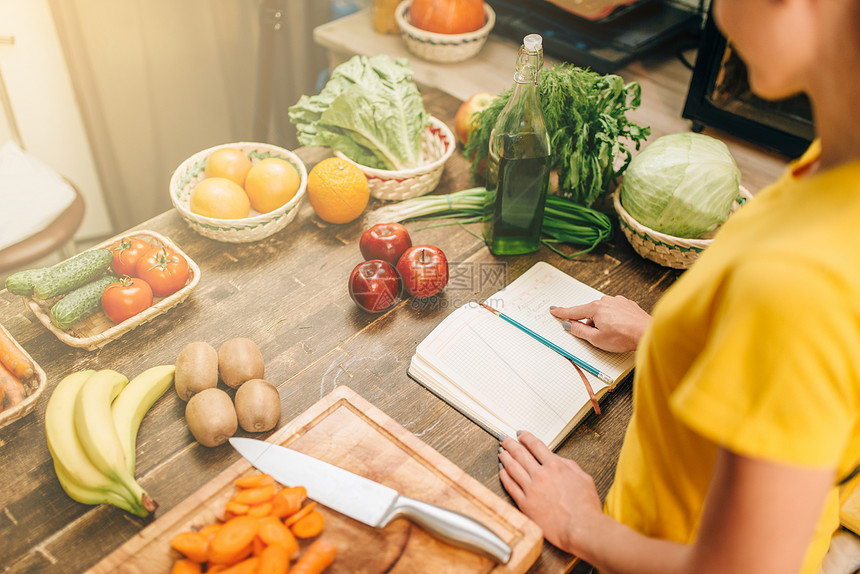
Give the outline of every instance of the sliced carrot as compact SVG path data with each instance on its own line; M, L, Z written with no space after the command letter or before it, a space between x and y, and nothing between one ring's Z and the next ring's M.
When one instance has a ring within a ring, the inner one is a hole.
M237 516L224 523L222 527L215 535L209 544L208 558L210 562L223 563L234 562L246 558L252 550L252 543L257 534L258 528L258 520L248 516ZM249 553L243 554L247 547Z
M0 390L5 397L0 404L0 412L5 408L11 408L21 403L27 395L24 387L20 380L16 377L0 363Z
M17 379L27 379L33 376L34 372L33 364L14 342L9 335L7 335L3 329L0 329L0 361Z
M201 574L203 570L201 564L185 558L175 561L171 570L171 574Z
M206 562L209 543L209 539L207 535L202 534L199 532L183 532L174 536L170 541L170 545L179 552L186 558L197 563Z
M240 490L232 499L235 502L250 506L270 501L274 497L276 490L274 484L256 488L252 488Z
M319 574L332 564L335 558L337 550L335 545L323 539L317 539L308 547L305 553L294 565L289 574Z
M272 509L271 514L280 518L284 518L293 514L299 511L307 496L306 491L304 487L292 487L279 490L272 500Z
M322 532L324 525L324 516L318 512L314 511L295 522L290 528L293 533L297 538L304 539L311 538L317 536Z
M225 511L235 516L247 514L250 508L248 505L243 504L233 501L228 501L225 506Z
M244 560L221 571L224 574L256 574L259 562L259 557L254 556Z
M266 547L266 543L262 540L258 534L255 538L253 542L253 546L252 555L255 556L259 556Z
M247 514L254 517L259 518L265 517L270 515L272 510L272 502L263 502L263 503L252 506L248 509Z
M271 516L259 519L258 536L267 546L276 545L281 546L286 550L288 557L293 558L298 552L299 546L292 532L276 517Z
M206 569L206 574L214 573L223 572L231 567L229 565L223 564L208 563Z
M274 478L267 474L254 474L235 479L234 484L238 487L243 489L252 488L258 488L274 484Z
M222 523L214 523L204 527L197 532L204 535L210 540L219 531L222 526Z
M266 547L260 555L257 574L287 574L289 567L290 559L285 549L278 545L271 545Z
M288 517L284 522L285 526L289 527L302 518L315 510L316 502L312 502L307 505L297 512Z

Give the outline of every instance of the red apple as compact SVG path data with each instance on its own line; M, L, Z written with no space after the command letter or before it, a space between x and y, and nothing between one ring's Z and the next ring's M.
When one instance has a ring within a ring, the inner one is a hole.
M449 276L448 260L440 248L428 245L420 245L408 248L403 254L397 264L396 268L405 288L409 294L419 298L425 298L437 294L446 286Z
M473 115L486 108L492 103L496 96L493 94L485 92L481 92L473 95L460 106L455 116L455 134L457 141L464 145L467 143L469 138L475 127L472 123Z
M405 227L398 223L381 223L375 225L363 232L359 245L361 253L365 260L380 259L389 263L395 265L404 251L412 245L412 241Z
M350 274L348 286L350 296L357 305L364 310L371 313L381 312L391 307L397 300L400 284L397 272L392 265L379 259L359 263Z

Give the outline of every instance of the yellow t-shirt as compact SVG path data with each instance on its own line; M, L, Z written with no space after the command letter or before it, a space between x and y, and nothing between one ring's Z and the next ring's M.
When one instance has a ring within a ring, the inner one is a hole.
M836 468L841 479L860 461L860 161L807 177L799 175L821 152L817 143L778 180L732 216L713 243L665 294L654 309L653 320L637 351L633 412L606 507L607 513L645 535L686 543L694 541L718 445L742 455L806 467ZM838 527L838 500L835 484L808 551L802 572L818 574L833 531Z

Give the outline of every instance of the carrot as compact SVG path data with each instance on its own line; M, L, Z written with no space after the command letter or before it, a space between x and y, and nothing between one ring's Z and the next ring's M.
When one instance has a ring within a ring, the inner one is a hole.
M34 369L32 363L24 353L19 348L4 330L0 328L0 361L17 379L28 379L34 375Z
M171 570L171 574L202 574L202 568L201 564L185 558L175 561Z
M297 512L288 517L284 522L285 526L289 527L305 516L314 511L316 504L315 502L310 502L310 503Z
M197 563L206 562L209 543L209 537L199 532L183 532L174 536L170 541L170 545L179 552L186 558Z
M230 563L246 558L252 552L252 543L257 534L258 528L258 520L248 516L238 516L227 521L215 535L209 544L208 558L210 562L223 563ZM244 554L246 548L248 553Z
M290 528L293 533L297 538L304 539L315 537L322 532L324 525L324 516L318 512L314 511L295 522Z
M247 514L254 517L259 518L265 517L271 515L272 506L272 502L263 502L263 503L252 506L248 509Z
M280 518L284 518L298 512L307 496L305 487L292 487L283 489L276 493L272 500L272 509L271 514Z
M247 514L250 507L247 505L236 502L231 500L226 503L225 508L226 511L234 516Z
M308 547L304 555L298 560L290 571L290 574L319 574L332 564L335 558L337 550L333 544L323 539L317 539Z
M219 531L222 526L222 523L214 523L201 528L198 532L206 536L208 540L211 540L214 535Z
M232 498L233 501L242 504L250 506L270 501L275 496L275 485L273 484L257 488L243 489Z
M274 484L274 478L267 474L255 474L235 479L234 484L239 488L245 489L250 488L258 488L272 484Z
M226 569L221 571L224 574L256 574L259 561L258 557L254 556L246 559Z
M22 383L8 370L0 363L0 390L5 397L3 403L0 403L0 410L3 410L4 403L6 408L11 408L21 403L26 396L26 392Z
M292 558L298 553L299 547L292 532L276 517L271 516L259 519L258 528L258 536L267 546L276 545L281 546L286 550L288 557Z
M255 556L259 556L266 547L266 543L262 540L258 534L255 538L253 542L253 546L252 555Z
M289 567L290 559L286 551L282 546L276 545L271 545L266 547L260 555L257 574L287 574Z

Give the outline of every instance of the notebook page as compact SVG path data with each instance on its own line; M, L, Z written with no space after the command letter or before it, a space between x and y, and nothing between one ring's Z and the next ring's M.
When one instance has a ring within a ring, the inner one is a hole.
M458 309L435 329L417 348L416 354L445 374L449 381L485 409L515 429L529 430L546 443L551 443L590 398L573 365L566 359L500 318L478 306L468 305ZM593 383L594 392L598 392L606 385Z
M609 353L573 336L562 327L562 321L552 316L548 310L551 305L566 307L583 304L600 298L603 294L544 262L539 262L505 288L490 297L486 303L598 369L616 379L633 367L635 353Z

